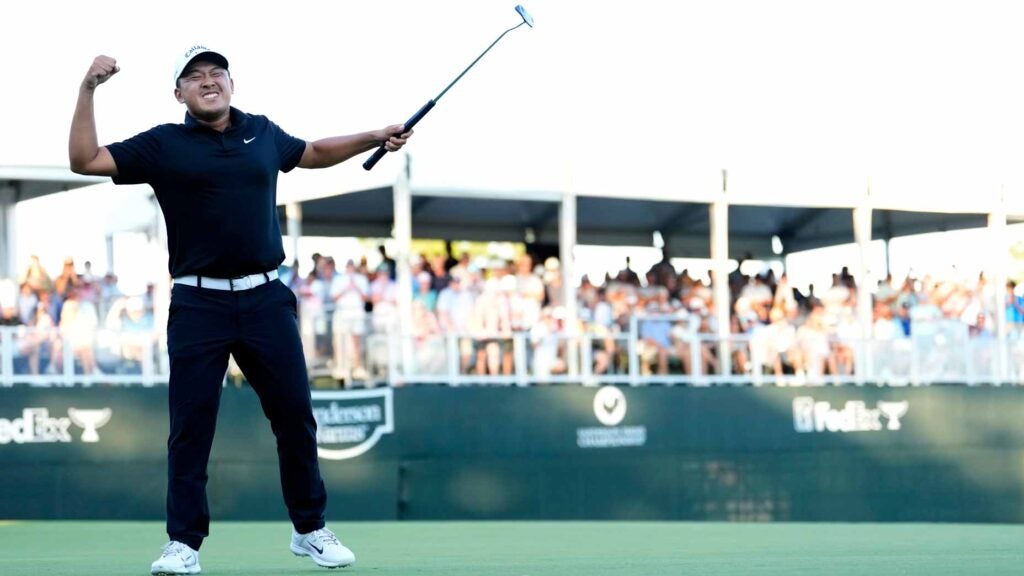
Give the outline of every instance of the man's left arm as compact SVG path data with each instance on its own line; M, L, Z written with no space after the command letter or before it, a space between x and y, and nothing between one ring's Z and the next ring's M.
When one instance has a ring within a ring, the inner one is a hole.
M390 153L401 149L413 132L405 132L402 124L387 127L381 130L370 131L351 135L330 137L307 143L298 164L302 168L324 168L336 165L352 157L379 147L383 144Z

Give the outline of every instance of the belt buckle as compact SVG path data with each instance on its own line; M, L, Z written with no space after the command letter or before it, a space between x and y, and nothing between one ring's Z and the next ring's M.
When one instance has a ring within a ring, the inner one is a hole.
M233 290L247 290L253 288L253 280L252 276L244 276L231 280L231 285Z

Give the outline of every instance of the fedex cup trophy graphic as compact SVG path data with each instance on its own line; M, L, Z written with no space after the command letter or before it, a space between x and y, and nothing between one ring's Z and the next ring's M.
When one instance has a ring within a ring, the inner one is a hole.
M68 409L68 415L72 422L83 429L81 437L81 442L94 443L99 441L99 436L97 430L104 425L110 420L112 413L111 408L95 409L78 409L73 407Z

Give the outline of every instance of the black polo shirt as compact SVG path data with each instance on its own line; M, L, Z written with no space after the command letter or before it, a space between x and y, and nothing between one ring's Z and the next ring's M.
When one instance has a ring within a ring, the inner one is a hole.
M107 146L116 164L118 175L112 180L117 184L148 184L153 186L167 225L170 276L199 275L220 278L231 278L274 270L284 261L284 252L276 205L277 172L288 172L298 164L306 145L305 141L289 135L264 116L252 115L230 108L231 126L223 133L204 127L186 112L185 123L159 125L124 141Z

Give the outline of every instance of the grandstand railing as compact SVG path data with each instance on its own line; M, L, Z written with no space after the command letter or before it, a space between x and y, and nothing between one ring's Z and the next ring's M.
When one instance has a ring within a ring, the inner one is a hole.
M682 328L678 317L634 316L625 332L599 334L591 332L575 335L531 331L488 336L464 334L403 335L369 323L359 331L324 323L308 323L321 329L302 333L311 379L333 379L342 387L419 384L474 385L612 384L639 385L854 385L1024 384L1024 337L1014 332L1002 344L998 338L970 336L966 326L955 321L916 325L913 336L889 340L821 340L830 352L846 347L854 362L849 373L828 374L819 363L804 372L775 375L766 348L756 335L735 334L723 341L716 336ZM165 332L99 330L87 333L63 333L58 330L39 331L23 327L0 327L0 386L165 385L170 377ZM659 320L673 323L663 374L658 369L658 348L643 336L642 322ZM725 353L731 358L732 372L722 375L720 362L710 361ZM237 367L232 364L225 378L238 377Z
M166 338L163 331L101 330L65 332L55 329L39 330L28 327L0 327L0 386L19 384L38 386L64 386L104 384L153 386L167 383L169 378L169 362L166 351Z

